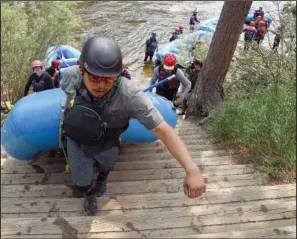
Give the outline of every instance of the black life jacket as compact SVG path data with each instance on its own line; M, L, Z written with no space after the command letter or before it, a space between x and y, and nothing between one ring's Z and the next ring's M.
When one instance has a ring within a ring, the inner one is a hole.
M118 89L121 79L120 77L117 82L106 99L99 103L88 92L91 101L87 99L82 95L83 83L79 90L77 90L76 95L73 106L68 110L64 114L63 128L65 135L79 144L89 146L97 146L104 147L105 143L117 140L120 135L128 128L129 124L128 124L121 128L108 128L102 118L104 111L115 95ZM109 121L106 118L105 121Z
M159 73L157 81L160 82L165 79L169 77L174 74L175 76L178 68L178 66L176 65L173 70L169 72L164 69L163 65L160 65L159 68ZM169 81L157 87L163 88L165 90L171 90L178 89L180 84L180 82L175 78L174 78Z

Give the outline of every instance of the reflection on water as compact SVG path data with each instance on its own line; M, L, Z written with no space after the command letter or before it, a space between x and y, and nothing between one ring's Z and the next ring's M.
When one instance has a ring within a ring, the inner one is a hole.
M150 35L152 31L156 32L160 44L169 42L170 34L174 28L181 24L184 26L184 34L189 33L189 19L192 11L196 8L198 9L198 16L199 20L205 20L210 18L219 16L224 2L222 1L179 1L175 2L171 1L93 1L91 2L83 2L79 3L79 12L85 21L90 22L91 27L85 30L82 36L83 41L93 35L103 36L115 39L121 47L125 62L129 67L132 73L132 80L139 86L144 87L148 85L153 69L151 63L143 63L144 55L145 41ZM253 7L263 6L265 10L272 6L272 2L261 2L253 2Z

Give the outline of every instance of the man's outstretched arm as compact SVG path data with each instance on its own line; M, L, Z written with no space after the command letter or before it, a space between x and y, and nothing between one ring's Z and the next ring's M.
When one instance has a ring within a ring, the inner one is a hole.
M186 176L184 186L184 192L188 197L193 198L201 196L206 190L206 186L203 178L198 167L193 161L185 145L180 138L176 133L174 129L164 121L163 121L151 131L164 143L168 150L175 159L179 162L186 172Z

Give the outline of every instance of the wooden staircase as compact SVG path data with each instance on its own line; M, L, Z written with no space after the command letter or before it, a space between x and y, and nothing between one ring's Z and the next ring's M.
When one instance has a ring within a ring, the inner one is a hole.
M199 199L188 199L183 193L183 183L185 172L176 161L172 158L163 145L157 142L143 145L124 144L124 149L108 179L107 191L105 195L98 199L99 212L97 216L89 217L84 215L83 200L78 192L71 186L71 175L63 173L66 160L62 158L41 158L31 166L28 162L12 159L2 148L1 155L1 238L151 238L155 237L180 238L296 238L296 184L269 186L263 186L259 185L249 165L239 165L218 145L212 144L203 130L191 120L179 121L177 131L189 149L194 160L200 168L207 183L207 192Z

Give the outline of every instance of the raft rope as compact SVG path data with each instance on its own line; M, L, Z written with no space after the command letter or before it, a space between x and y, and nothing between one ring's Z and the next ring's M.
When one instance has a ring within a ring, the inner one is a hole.
M70 167L69 161L67 155L66 150L65 152L65 148L62 141L62 129L64 118L64 111L62 111L62 112L59 128L59 148L62 148L63 153L67 163L65 167L65 169L64 173L69 173L71 172Z
M64 58L63 60L64 56L62 50L63 49L60 49L61 55L61 59L67 66L68 68L69 66L70 65L66 63L68 62L65 62Z

